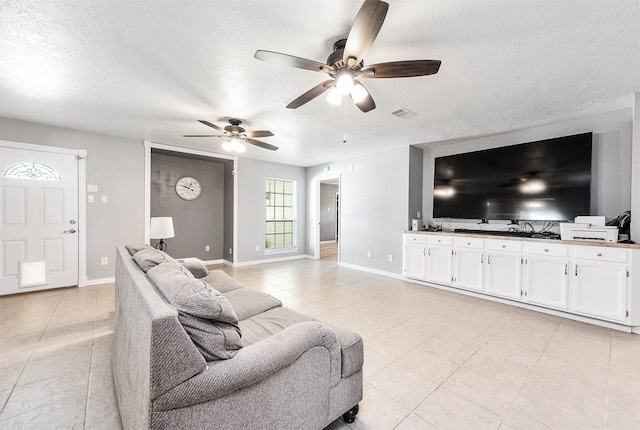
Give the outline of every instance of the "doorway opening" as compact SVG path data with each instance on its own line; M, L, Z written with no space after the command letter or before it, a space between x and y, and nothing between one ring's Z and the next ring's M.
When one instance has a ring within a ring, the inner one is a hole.
M319 218L319 258L322 260L339 261L339 252L340 244L339 240L340 232L340 182L339 177L321 180L319 186Z

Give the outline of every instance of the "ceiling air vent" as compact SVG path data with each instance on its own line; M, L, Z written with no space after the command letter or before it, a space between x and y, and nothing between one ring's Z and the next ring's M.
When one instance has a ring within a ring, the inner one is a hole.
M393 111L392 114L402 119L409 119L414 117L418 115L414 112L404 108L400 108L400 109Z

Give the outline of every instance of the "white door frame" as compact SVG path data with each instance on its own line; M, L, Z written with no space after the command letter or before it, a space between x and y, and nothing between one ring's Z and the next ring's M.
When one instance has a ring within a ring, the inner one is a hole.
M193 154L207 157L234 161L234 172L238 171L238 156L204 151L195 149L168 145L149 141L144 141L145 155L145 176L144 180L145 184L144 217L144 242L150 244L150 206L151 184L151 149L160 149L180 153ZM233 264L237 264L237 242L238 238L236 221L238 212L238 175L234 174L234 198L233 241Z
M77 228L78 232L78 287L90 285L87 278L86 265L87 224L86 221L86 164L87 150L66 148L12 141L0 140L0 146L11 148L51 153L75 155L78 163L78 224Z
M315 201L315 217L316 221L314 243L314 252L313 259L320 259L320 215L321 205L320 201L321 197L321 183L330 180L338 180L338 193L341 197L340 205L342 208L341 179L341 174L332 174L316 179L315 192L316 196ZM340 235L342 234L341 217L342 219L342 213L341 209L338 213L337 227ZM338 239L338 262L340 262L340 255L341 241Z

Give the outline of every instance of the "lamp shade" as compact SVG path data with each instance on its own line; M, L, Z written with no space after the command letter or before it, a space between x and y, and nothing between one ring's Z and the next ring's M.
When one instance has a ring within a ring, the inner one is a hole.
M173 225L172 217L152 217L150 221L150 239L162 239L171 238L175 237Z

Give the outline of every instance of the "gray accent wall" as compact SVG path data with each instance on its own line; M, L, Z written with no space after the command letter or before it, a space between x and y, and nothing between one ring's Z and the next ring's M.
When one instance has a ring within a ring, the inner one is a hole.
M336 197L339 188L337 185L321 183L320 188L320 241L336 241Z
M95 203L87 203L87 222L86 229L87 247L86 251L87 269L87 279L92 280L113 277L115 272L115 246L133 243L142 243L144 239L144 146L142 141L116 137L0 117L0 139L49 146L87 150L86 168L87 172L87 184L97 185L98 191L95 195ZM101 257L108 257L108 265L101 265ZM107 196L109 202L101 204L101 196ZM81 190L81 196L86 196L86 190Z
M196 257L205 261L218 260L224 258L226 221L225 220L226 195L225 176L225 164L216 158L191 156L189 154L173 153L165 151L152 150L151 156L150 197L150 217L169 216L173 218L175 237L165 240L168 246L167 253L176 258ZM202 193L198 198L188 201L181 198L176 194L175 186L178 180L185 176L193 177L201 183ZM227 230L233 231L232 217ZM158 240L152 239L154 245ZM209 245L209 251L205 250Z
M311 255L315 254L314 242L319 235L319 220L317 216L320 189L318 182L327 178L340 177L340 263L396 274L402 274L402 232L407 229L409 198L409 170L410 150L408 146L377 153L366 156L307 168L309 226L308 230L309 244L307 252ZM372 257L367 257L370 250ZM388 261L391 254L392 261Z
M242 263L281 258L294 257L306 255L307 244L305 231L307 219L306 214L306 168L243 158L239 158L236 171L238 188L237 217L237 246L236 255L238 262ZM278 253L265 253L265 182L267 178L284 179L296 181L297 191L297 216L296 231L297 249Z
M592 187L592 213L605 216L608 220L631 208L632 147L633 114L631 108L604 114L596 115L493 136L459 142L424 150L424 176L423 211L425 220L431 219L433 212L433 171L434 161L437 157L505 146L588 132L593 132ZM635 169L640 169L636 164Z

